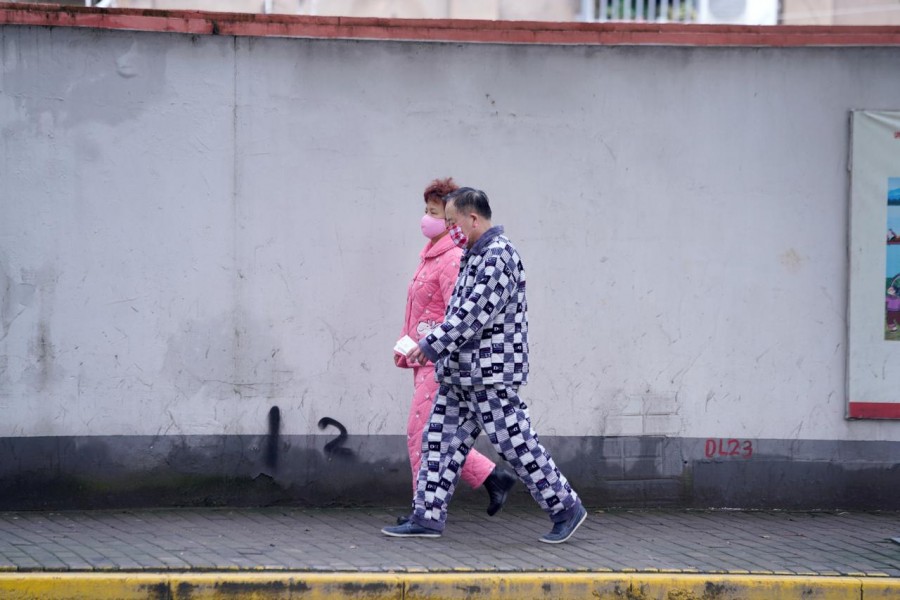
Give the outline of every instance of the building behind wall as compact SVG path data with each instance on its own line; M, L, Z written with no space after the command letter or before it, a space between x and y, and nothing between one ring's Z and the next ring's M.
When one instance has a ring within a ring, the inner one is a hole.
M900 3L881 0L782 0L781 22L786 25L900 25Z
M900 24L900 5L878 0L637 0L627 5L619 1L582 0L255 0L101 0L101 5L109 7L171 10L186 9L212 11L391 18L568 21L679 21L703 24L794 25L884 25ZM85 5L81 0L66 0L63 4Z
M103 5L109 7L147 9L182 10L189 9L207 11L309 15L422 19L466 19L568 21L577 20L580 8L579 0L267 0L114 0ZM69 0L68 4L85 5L77 0Z
M562 21L679 21L706 24L723 23L757 25L883 25L900 24L900 6L880 0L738 0L636 0L628 4L619 1L581 0L220 0L71 0L63 0L60 4L77 5L93 4L108 7L175 10L184 9L211 11L393 18L412 18Z

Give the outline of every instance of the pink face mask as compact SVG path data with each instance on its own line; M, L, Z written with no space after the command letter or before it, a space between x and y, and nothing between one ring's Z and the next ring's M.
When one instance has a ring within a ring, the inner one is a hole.
M425 214L421 220L421 231L425 237L431 239L441 234L446 230L446 226L444 220Z
M449 230L449 234L451 239L456 246L464 249L466 246L468 241L467 237L463 232L459 225L453 225Z

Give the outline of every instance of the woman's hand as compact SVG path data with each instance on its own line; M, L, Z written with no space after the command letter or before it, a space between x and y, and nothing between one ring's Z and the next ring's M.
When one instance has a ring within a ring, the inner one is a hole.
M414 364L425 365L428 361L428 359L424 352L418 347L416 347L407 354L406 359L409 364Z

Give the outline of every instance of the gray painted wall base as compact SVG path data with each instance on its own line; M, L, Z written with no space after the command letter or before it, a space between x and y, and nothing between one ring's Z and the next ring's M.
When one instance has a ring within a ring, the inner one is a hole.
M0 509L39 509L290 504L316 506L347 505L405 505L410 501L411 477L402 436L329 437L325 436L261 436L113 436L0 438ZM646 507L696 507L849 509L900 509L900 443L768 440L739 441L652 437L547 437L542 440L589 506ZM482 492L459 486L457 502L483 503ZM512 499L513 503L533 502L521 486ZM478 448L495 457L483 439Z

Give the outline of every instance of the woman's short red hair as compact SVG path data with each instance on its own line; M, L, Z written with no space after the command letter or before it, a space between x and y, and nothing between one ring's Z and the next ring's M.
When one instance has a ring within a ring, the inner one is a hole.
M445 179L436 179L429 184L426 188L423 195L425 202L430 198L442 200L448 194L460 188L453 180L451 176Z

